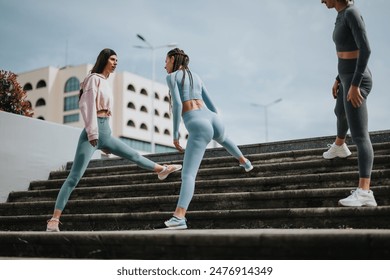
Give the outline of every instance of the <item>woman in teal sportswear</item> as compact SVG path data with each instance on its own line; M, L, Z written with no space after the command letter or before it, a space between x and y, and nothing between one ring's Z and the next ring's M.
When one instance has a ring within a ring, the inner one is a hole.
M54 232L59 232L60 217L72 192L78 183L85 171L92 156L97 149L125 158L135 163L142 168L157 172L159 180L164 180L171 173L181 169L181 165L170 165L162 166L144 157L120 140L116 138L112 137L109 121L113 104L112 97L112 91L107 80L110 74L115 71L117 64L117 55L112 49L103 49L98 56L95 64L90 73L81 84L79 105L81 114L85 124L85 128L81 133L79 139L75 157L69 174L66 180L63 184L58 194L52 218L47 223L47 231Z
M224 126L217 113L216 107L214 106L202 81L197 74L191 72L188 67L189 61L188 55L182 50L176 48L168 52L165 63L165 68L168 74L166 79L170 91L172 104L173 126L173 142L177 150L183 153L184 149L180 146L179 137L179 126L182 117L189 134L183 162L182 179L180 194L176 209L172 218L165 222L165 229L187 229L185 215L194 193L195 183L195 179L206 148L211 141L213 139L221 145L233 156L239 161L240 166L248 172L253 169L251 162L244 156L237 146L226 135Z

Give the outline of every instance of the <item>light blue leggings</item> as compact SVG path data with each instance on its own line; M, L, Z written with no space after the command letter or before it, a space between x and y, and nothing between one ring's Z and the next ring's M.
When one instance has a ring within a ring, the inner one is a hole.
M187 209L193 196L195 187L195 179L207 146L210 142L213 139L221 145L233 156L238 159L242 156L242 154L238 147L228 138L225 135L225 128L218 115L211 111L206 106L201 109L189 111L183 114L183 120L189 134L184 156L182 174L182 183L177 207Z
M63 211L72 191L74 190L85 171L92 156L97 149L107 149L113 154L127 159L134 162L140 167L149 170L154 170L156 163L142 156L137 152L117 138L112 137L109 122L109 118L98 118L99 139L97 147L93 147L88 140L85 128L81 133L72 167L71 168L70 173L61 188L56 201L55 208L56 209Z

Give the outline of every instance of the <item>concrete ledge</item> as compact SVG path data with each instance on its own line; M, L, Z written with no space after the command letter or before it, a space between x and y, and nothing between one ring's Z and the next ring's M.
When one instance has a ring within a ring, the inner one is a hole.
M162 230L148 231L94 232L63 232L57 233L35 232L0 232L0 254L4 258L26 258L39 256L43 258L111 259L272 259L276 260L283 259L319 259L323 260L330 259L390 259L390 230L317 229L230 229L216 230L206 230L166 231Z
M0 171L0 202L5 202L9 192L27 190L31 180L47 179L50 171L56 170L64 168L67 162L73 159L81 129L53 123L0 111ZM92 157L96 159L100 157L97 153Z

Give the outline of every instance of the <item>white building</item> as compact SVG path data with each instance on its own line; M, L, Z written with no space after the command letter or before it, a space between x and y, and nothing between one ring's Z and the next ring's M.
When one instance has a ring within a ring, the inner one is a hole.
M110 75L109 79L114 95L114 105L111 120L111 125L113 136L118 137L131 146L142 153L151 153L153 141L155 145L155 153L174 151L172 132L172 120L170 115L169 91L167 86L128 72L118 72ZM18 74L18 81L27 93L27 100L31 102L35 118L82 128L84 124L78 106L78 99L80 82L85 78L94 65L85 64L78 66L70 66L62 68L47 67ZM185 147L188 134L182 122L180 129L181 141Z

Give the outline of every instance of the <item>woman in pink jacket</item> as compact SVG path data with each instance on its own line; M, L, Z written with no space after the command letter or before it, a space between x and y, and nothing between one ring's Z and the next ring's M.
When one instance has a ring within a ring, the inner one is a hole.
M112 137L109 122L112 106L112 91L107 80L110 74L114 72L117 65L117 55L112 49L103 49L98 56L95 64L90 73L81 84L79 104L80 110L85 124L85 128L80 135L75 157L69 175L61 188L57 198L53 215L47 224L47 231L55 232L59 231L60 217L72 191L74 190L85 171L92 156L97 149L125 158L135 163L142 168L156 172L160 180L164 180L170 173L181 169L182 165L170 165L162 166L142 156L137 152L117 138Z

